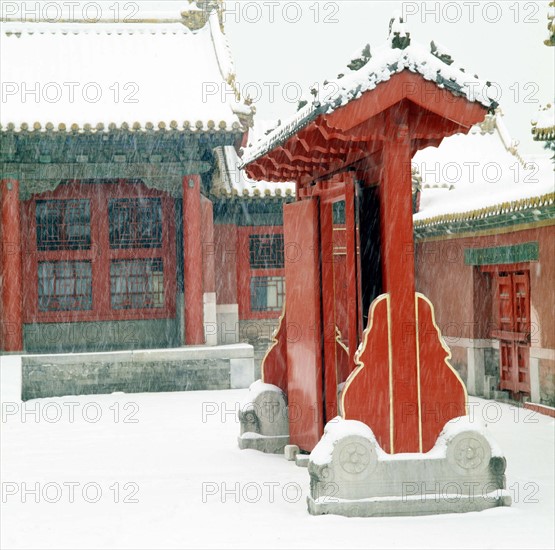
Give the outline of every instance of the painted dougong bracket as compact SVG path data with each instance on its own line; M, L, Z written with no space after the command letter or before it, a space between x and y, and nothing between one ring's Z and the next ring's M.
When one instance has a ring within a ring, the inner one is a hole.
M392 333L396 327L392 326L391 302L389 293L379 296L370 307L369 324L363 335L363 341L355 357L357 366L346 382L342 395L342 409L344 419L361 421L371 428L381 448L388 453L405 452L427 452L432 448L445 425L450 419L467 415L467 394L464 384L448 360L452 355L444 342L436 323L432 304L423 294L415 293L415 322L413 326L404 325L402 334L397 333L396 346L415 347L416 364L395 365L394 360ZM409 373L409 380L416 380L416 387L409 386L406 379L407 369L414 371Z

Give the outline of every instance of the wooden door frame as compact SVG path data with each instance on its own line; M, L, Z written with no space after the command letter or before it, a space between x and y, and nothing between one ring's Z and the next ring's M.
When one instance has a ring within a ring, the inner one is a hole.
M525 262L510 264L503 264L488 266L481 266L481 270L492 275L495 281L494 288L495 295L494 300L496 311L496 329L491 330L490 337L499 341L499 390L507 390L511 392L512 397L517 398L519 393L530 394L530 363L529 359L530 337L530 314L531 310L530 289L530 264ZM516 301L514 290L514 276L519 274L521 271L526 277L526 302L527 311L526 316L528 324L524 332L517 330ZM506 273L510 276L511 294L511 330L503 330L501 326L500 312L499 277L501 273ZM509 380L503 380L503 363L504 349L511 355L510 363ZM525 370L527 378L527 382L520 382L520 363L519 359L522 348L526 348L524 359L525 363Z
M353 173L343 173L327 180L313 190L312 196L319 196L319 204L321 253L322 314L324 365L325 418L327 422L338 415L337 386L347 378L338 371L337 348L342 345L336 340L335 289L334 269L325 268L327 264L333 263L333 203L345 201L346 257L346 265L348 281L347 295L348 325L348 375L355 367L354 356L360 342L359 334L360 310L357 276L356 240L355 191L356 180ZM333 294L334 300L328 300L324 298L328 294ZM334 320L331 326L328 320ZM331 223L325 222L332 219Z

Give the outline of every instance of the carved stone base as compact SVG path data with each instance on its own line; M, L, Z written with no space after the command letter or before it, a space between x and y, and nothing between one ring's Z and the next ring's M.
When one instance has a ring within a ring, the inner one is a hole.
M239 411L239 416L241 431L238 441L239 449L255 449L263 452L280 454L284 452L285 446L289 444L289 425L287 404L285 395L281 389L271 384L265 384L258 380L250 386L248 398Z
M395 498L381 498L357 500L346 500L336 499L334 503L332 498L329 502L317 501L307 496L309 514L314 515L333 514L351 517L415 516L448 513L460 513L481 511L494 507L511 505L511 497L508 491L501 491L502 495L495 493L483 496L466 497L468 496L453 497L453 502L446 503L445 496L430 494L411 499L399 497Z
M510 493L505 490L505 475L506 461L487 434L481 429L469 423L465 416L453 420L446 425L432 450L427 453L409 453L389 455L380 448L370 428L357 421L348 421L338 418L328 423L324 436L311 454L308 467L311 479L310 495L308 499L308 510L312 515L333 514L354 517L420 515L477 511L498 506L511 506Z

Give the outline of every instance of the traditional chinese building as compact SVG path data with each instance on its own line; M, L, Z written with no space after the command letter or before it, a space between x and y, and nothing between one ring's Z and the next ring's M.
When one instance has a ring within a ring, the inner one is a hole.
M0 48L3 103L0 124L1 285L0 314L0 351L14 353L112 352L116 350L167 349L199 345L236 344L245 339L269 341L271 332L258 324L278 318L283 303L283 251L280 245L281 204L293 193L288 185L253 187L236 169L236 150L246 139L254 111L237 92L232 56L223 31L221 2L196 2L174 17L108 22L3 22ZM183 384L187 387L227 387L224 378L221 384ZM231 355L222 348L216 360L239 356ZM83 364L89 360L80 356L74 360ZM116 355L106 363L124 360Z
M422 149L413 158L415 200L416 288L435 303L438 324L453 353L452 363L465 381L471 394L514 398L552 404L555 397L555 328L553 316L555 305L555 204L553 165L548 155L522 155L517 141L512 139L504 122L501 112L498 108L470 130L469 135L459 134L447 138L438 146ZM260 177L271 176L278 181L283 175L276 166L292 155L278 148L300 128L310 127L312 119L305 115L306 108L301 105L301 110L274 132L247 151L246 164L262 156L278 144L277 150L250 169ZM354 83L330 108L338 108L381 77L380 72L366 76L363 68L377 62L368 49L349 64L338 78L351 75ZM536 139L549 139L553 131L552 109L544 109L533 128ZM454 62L449 54L432 42L432 55L449 65ZM316 144L299 137L297 147L299 160ZM362 275L367 279L361 284L380 285L380 273ZM439 81L440 85L461 93L456 81L452 78ZM328 103L315 100L311 109L320 114ZM346 335L348 322L346 317L339 325L339 334ZM358 164L354 162L350 171L358 175ZM386 65L383 72L395 70L396 65ZM346 248L337 242L337 255ZM326 162L313 170L326 170ZM306 173L301 176L309 179L313 174ZM338 212L337 223L342 219Z
M488 397L500 395L555 406L555 243L555 177L553 161L548 154L522 157L518 141L511 139L500 112L489 116L466 137L456 136L446 141L436 150L428 149L418 154L414 160L421 172L426 172L420 212L415 215L415 233L417 257L417 280L420 288L438 304L437 315L453 353L453 362L465 380L470 393ZM553 151L555 133L555 112L551 103L540 109L532 121L533 140L546 142L546 149ZM543 42L548 46L554 46L553 22L555 7L551 1L548 14L548 38Z
M147 377L145 384L92 386L88 391L230 387L231 359L236 360L253 351L229 351L226 346L250 341L260 362L282 310L285 296L283 229L283 205L295 198L295 184L252 181L238 168L240 147L255 142L252 110L235 89L235 69L222 26L219 2L196 2L174 17L134 20L124 23L38 23L11 21L2 24L0 55L3 105L0 121L1 353L49 354L47 363L63 353L114 352L102 365L130 363L139 361L139 350L181 350L208 343L216 359L196 356L197 366L181 379L170 373L162 386L150 382L145 371L133 378ZM453 362L473 394L491 396L492 388L551 404L554 394L554 208L552 167L542 158L524 159L497 112L465 136L448 137L439 148L423 149L414 159L415 230L417 262L417 290L427 294L436 305L436 316L453 352ZM102 379L81 354L65 360L84 365L83 373ZM553 136L543 114L535 127L536 136ZM348 66L352 71L365 65L365 51ZM218 361L227 361L221 375L206 379L204 374L222 366ZM432 45L435 57L449 61L449 56ZM26 359L35 368L46 361ZM149 353L147 363L162 356ZM345 213L339 210L333 215L344 220ZM243 386L254 376L243 377Z
M489 116L467 136L454 136L444 141L437 150L429 149L418 153L414 160L423 177L421 209L414 217L417 261L417 286L437 304L436 314L453 354L452 361L463 377L471 394L493 397L498 389L505 391L515 398L529 397L535 402L552 403L554 397L555 331L553 312L555 301L555 205L553 165L547 155L523 158L519 152L518 143L510 139L501 114Z

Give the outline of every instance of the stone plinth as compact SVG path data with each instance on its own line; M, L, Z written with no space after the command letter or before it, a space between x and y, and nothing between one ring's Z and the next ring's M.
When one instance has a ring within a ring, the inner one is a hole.
M323 438L311 454L308 467L311 480L308 508L312 515L335 514L354 517L418 515L475 511L511 504L511 497L505 489L505 475L506 461L495 444L482 428L470 423L466 417L456 418L447 424L431 451L427 453L404 453L389 455L380 448L370 428L360 422L344 420L338 417L328 424Z
M247 388L254 381L254 367L253 348L248 343L224 346L193 346L171 349L145 350L133 350L109 352L70 354L22 355L22 400L72 395L108 394L114 392L134 393L209 390Z
M254 449L268 453L283 453L285 447L289 442L289 425L287 403L285 395L281 389L271 384L264 384L259 380L250 386L248 398L239 411L239 417L241 428L238 444L241 449Z

